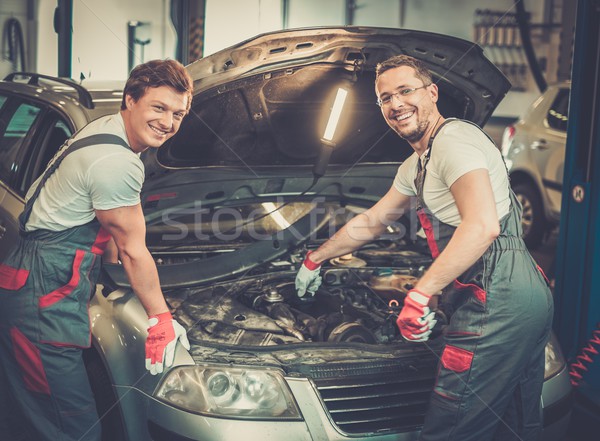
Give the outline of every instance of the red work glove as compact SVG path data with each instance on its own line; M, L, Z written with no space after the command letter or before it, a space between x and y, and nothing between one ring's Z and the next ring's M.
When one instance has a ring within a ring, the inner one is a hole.
M297 274L295 281L295 285L298 297L305 297L307 290L309 294L312 297L318 289L322 281L321 275L319 275L321 264L314 263L310 258L310 250L307 254L303 263Z
M407 293L403 307L397 320L397 325L404 339L413 342L422 342L427 340L433 328L437 322L435 319L435 313L431 311L428 305L431 296L420 291L413 289Z
M176 343L179 339L181 343L188 351L191 348L186 334L186 330L173 318L170 312L166 312L149 317L148 325L149 323L148 334L145 345L146 351L145 367L153 375L163 372L163 367L168 367L172 365L174 360Z

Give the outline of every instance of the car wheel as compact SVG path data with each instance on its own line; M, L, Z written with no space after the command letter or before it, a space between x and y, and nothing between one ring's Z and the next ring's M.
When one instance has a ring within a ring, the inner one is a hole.
M541 199L538 192L530 185L526 183L515 184L513 190L523 209L522 220L523 238L528 248L533 249L538 247L542 244L547 228L547 224L545 218Z
M102 429L102 441L126 441L123 423L117 397L110 378L99 356L95 350L92 349L84 351L83 357L90 384L96 403L97 411L100 418Z

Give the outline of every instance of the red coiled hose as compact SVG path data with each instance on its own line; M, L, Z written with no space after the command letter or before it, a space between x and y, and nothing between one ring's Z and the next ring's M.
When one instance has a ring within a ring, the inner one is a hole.
M592 332L592 336L587 345L583 347L576 359L570 366L569 372L571 383L574 387L578 386L583 377L583 373L588 370L588 365L594 361L592 356L598 355L600 347L600 323L597 324L597 329Z

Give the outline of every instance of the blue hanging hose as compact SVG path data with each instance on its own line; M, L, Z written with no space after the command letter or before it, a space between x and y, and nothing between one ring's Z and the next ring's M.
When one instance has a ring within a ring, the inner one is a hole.
M19 71L23 72L26 71L25 57L24 42L22 30L20 23L17 18L11 18L6 21L4 29L5 39L8 45L8 60L12 62L14 72Z

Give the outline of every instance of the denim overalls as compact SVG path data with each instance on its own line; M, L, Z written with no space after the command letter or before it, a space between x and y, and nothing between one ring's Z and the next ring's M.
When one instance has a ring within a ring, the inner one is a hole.
M476 263L445 289L441 301L451 314L449 323L444 333L445 344L440 360L436 381L420 438L421 441L434 441L536 440L541 426L540 404L545 362L544 349L550 333L553 311L553 301L545 277L530 255L521 237L521 206L510 188L511 211L500 220L500 234ZM425 204L423 192L427 164L432 152L434 134L429 141L429 148L422 166L419 158L416 180L418 217L425 232L432 256L436 258L450 241L456 227L443 223L432 215ZM448 118L442 125L457 120Z
M53 441L100 441L100 425L82 358L82 348L90 347L91 337L88 304L94 291L101 264L101 256L110 237L96 219L86 224L58 232L43 230L25 232L25 227L34 204L45 182L69 153L84 147L100 144L116 144L129 148L123 139L115 135L97 134L73 142L46 170L35 192L27 202L19 219L21 234L17 246L0 267L0 431L8 436L16 421L24 416L28 420L17 424L29 424L36 433L33 439Z

